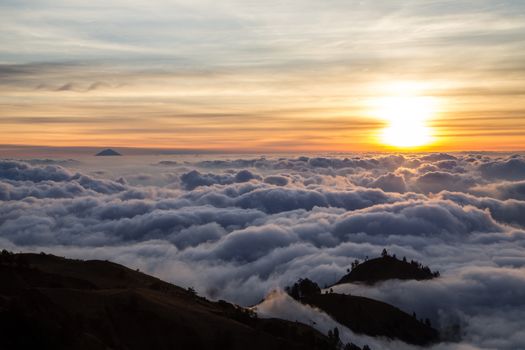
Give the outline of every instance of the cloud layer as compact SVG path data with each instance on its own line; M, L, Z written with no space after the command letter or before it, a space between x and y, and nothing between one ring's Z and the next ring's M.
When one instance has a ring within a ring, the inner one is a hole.
M193 286L200 293L209 297L226 299L245 305L256 305L269 291L289 285L301 277L308 277L323 285L333 283L341 277L353 260L378 255L384 246L396 255L418 260L441 272L442 278L429 282L389 282L372 289L353 285L338 287L342 290L387 301L409 312L415 311L443 329L452 323L462 324L463 343L455 347L513 349L525 346L522 322L525 312L522 292L525 288L525 206L523 191L525 157L518 155L458 154L431 154L427 155L353 155L346 157L217 158L197 161L188 158L131 160L124 157L111 163L40 160L0 160L0 244L7 249L52 252L72 257L110 259L148 272L183 286ZM282 300L264 308L267 313L283 314L290 301ZM382 340L384 348L394 346Z

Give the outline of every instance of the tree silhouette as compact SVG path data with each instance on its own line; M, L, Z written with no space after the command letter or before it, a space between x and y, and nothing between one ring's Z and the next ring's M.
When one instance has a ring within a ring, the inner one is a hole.
M343 344L342 343L340 339L339 332L338 328L336 327L332 330L334 331L330 330L328 332L328 336L330 344L336 349L341 349Z
M11 264L13 260L13 253L3 249L1 253L0 254L0 263L3 264Z
M303 298L311 295L320 294L321 290L319 286L314 282L306 278L304 279L300 279L291 287L286 287L285 290L293 299L299 300Z

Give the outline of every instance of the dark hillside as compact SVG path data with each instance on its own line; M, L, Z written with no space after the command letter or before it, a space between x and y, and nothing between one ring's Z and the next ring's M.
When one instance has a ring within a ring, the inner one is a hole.
M427 345L439 341L439 335L437 331L428 325L418 320L414 317L389 304L363 297L332 293L311 295L303 298L302 302L319 308L324 311L340 323L346 326L355 332L369 335L370 336L382 336L394 339L398 339L410 344L419 345Z
M429 345L439 340L439 333L432 328L429 320L419 321L415 316L411 316L399 309L389 304L364 297L324 292L323 295L318 285L309 279L301 279L291 287L286 288L287 293L292 297L302 303L317 307L325 312L337 321L355 332L373 336L381 336L399 340L416 345Z
M258 319L251 312L226 302L211 302L196 295L194 291L181 288L144 274L107 261L85 261L71 260L43 254L12 254L5 252L0 255L0 324L2 349L210 349L335 349L332 340L304 324L275 319Z
M408 262L404 259L400 260L394 256L384 255L384 256L359 263L354 263L350 272L339 280L336 284L351 283L360 283L373 284L377 282L391 279L410 280L426 280L438 277L440 272L433 272L428 268L415 261Z

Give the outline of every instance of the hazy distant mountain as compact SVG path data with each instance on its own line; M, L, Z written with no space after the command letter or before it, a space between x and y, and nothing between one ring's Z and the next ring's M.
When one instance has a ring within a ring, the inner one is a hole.
M122 154L112 149L106 149L96 154L95 156L121 156Z

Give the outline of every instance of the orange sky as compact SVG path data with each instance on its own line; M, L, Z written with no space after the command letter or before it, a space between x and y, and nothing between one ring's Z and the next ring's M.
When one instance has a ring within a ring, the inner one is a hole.
M521 16L525 9L523 3L510 1L505 5L487 1L408 1L396 5L388 1L380 2L335 1L328 5L309 1L269 4L233 1L222 3L198 1L190 5L183 2L139 1L128 7L124 1L98 2L85 6L74 1L43 1L36 5L22 1L0 5L4 17L0 38L0 115L1 144L25 145L213 149L235 151L301 151L468 150L525 150L525 22ZM433 138L419 148L396 148L381 139L382 132L392 123L398 124L398 140L411 140L419 131L411 128L420 113ZM402 109L377 115L377 103L401 95L409 101ZM421 97L432 98L436 103L431 110L410 111L410 101ZM406 125L392 120L407 113L415 116Z

